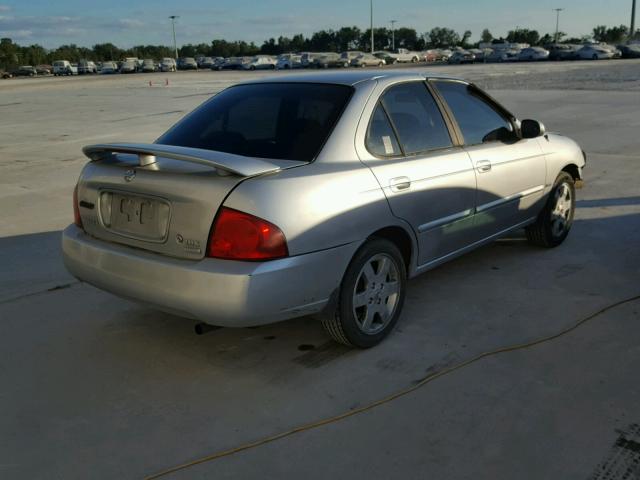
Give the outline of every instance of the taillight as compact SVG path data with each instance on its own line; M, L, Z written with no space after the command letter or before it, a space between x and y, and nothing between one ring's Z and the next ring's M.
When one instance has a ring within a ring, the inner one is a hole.
M80 215L78 199L78 188L77 183L76 185L73 192L73 204L74 220L74 224L80 228L83 228L82 220Z
M222 207L218 213L211 231L207 253L208 257L248 261L269 260L288 256L288 250L285 236L279 228L271 223L249 214L228 208Z

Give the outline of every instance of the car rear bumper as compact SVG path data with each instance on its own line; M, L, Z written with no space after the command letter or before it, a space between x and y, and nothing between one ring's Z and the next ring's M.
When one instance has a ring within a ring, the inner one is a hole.
M255 326L320 312L327 305L332 294L339 286L344 273L359 244L354 243L313 253L266 262L241 262L207 258L197 261L177 259L95 239L74 225L69 225L62 234L62 247L65 266L77 278L116 295L153 306L161 310L195 319L214 325L233 327Z

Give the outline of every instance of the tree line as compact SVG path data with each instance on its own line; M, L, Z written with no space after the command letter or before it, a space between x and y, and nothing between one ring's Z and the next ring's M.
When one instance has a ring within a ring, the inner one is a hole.
M333 30L320 30L309 37L299 34L289 37L282 36L265 40L261 46L251 42L216 39L210 43L187 44L180 47L178 53L182 57L193 57L200 55L216 57L249 56L260 54L276 55L282 53L300 51L320 51L371 50L371 30L351 26ZM123 50L112 43L97 44L90 48L73 44L63 45L55 49L46 49L39 45L20 46L8 38L1 38L0 43L0 68L8 69L20 65L52 64L56 60L64 59L74 62L84 59L97 61L118 60L129 57L160 59L174 56L173 48L161 45L141 45ZM467 30L461 34L450 28L436 27L425 33L419 35L415 29L402 27L393 31L387 28L374 28L374 50L390 49L393 43L398 48L420 51L432 48L451 48L459 46L465 48L477 47L480 42L470 43L472 32ZM536 30L518 28L509 31L506 37L495 38L487 28L481 33L481 42L487 43L504 41L534 45L544 45L555 42L555 34L549 33L542 35ZM629 37L629 28L622 25L616 27L596 26L591 35L577 38L568 38L564 32L558 32L558 41L565 43L583 43L591 39L614 44L620 43ZM636 30L634 38L640 38L640 30Z

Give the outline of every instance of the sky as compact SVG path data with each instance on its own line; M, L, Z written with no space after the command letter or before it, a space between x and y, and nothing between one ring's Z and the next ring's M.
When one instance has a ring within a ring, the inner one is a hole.
M122 48L145 44L172 44L170 15L179 15L176 25L177 44L209 42L214 38L253 41L260 45L265 39L302 33L308 35L319 30L355 25L364 29L369 27L369 0L325 0L309 2L301 0L271 0L253 1L231 0L59 0L0 0L0 37L8 37L22 45L39 44L49 48L72 43L82 46L91 46L97 43L111 42ZM631 0L529 0L373 0L375 27L389 27L389 20L397 20L396 27L414 27L420 35L436 26L452 28L461 33L468 29L473 33L472 40L477 40L485 27L496 37L503 36L514 27L536 29L542 34L555 31L556 14L553 8L564 8L560 18L560 30L574 37L589 34L595 25L617 26L621 24L630 25Z

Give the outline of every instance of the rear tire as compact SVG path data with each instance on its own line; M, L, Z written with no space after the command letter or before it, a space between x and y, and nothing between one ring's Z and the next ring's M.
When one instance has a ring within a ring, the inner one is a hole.
M558 176L551 191L548 196L546 204L540 213L535 223L525 228L527 238L532 244L548 248L552 248L561 244L566 238L571 228L573 222L575 209L575 183L573 177L566 172L561 172Z
M331 337L336 341L345 345L363 348L370 348L381 342L393 329L401 313L405 297L407 277L406 268L401 252L393 243L385 239L372 238L358 250L347 269L339 288L336 305L322 316L322 324Z

